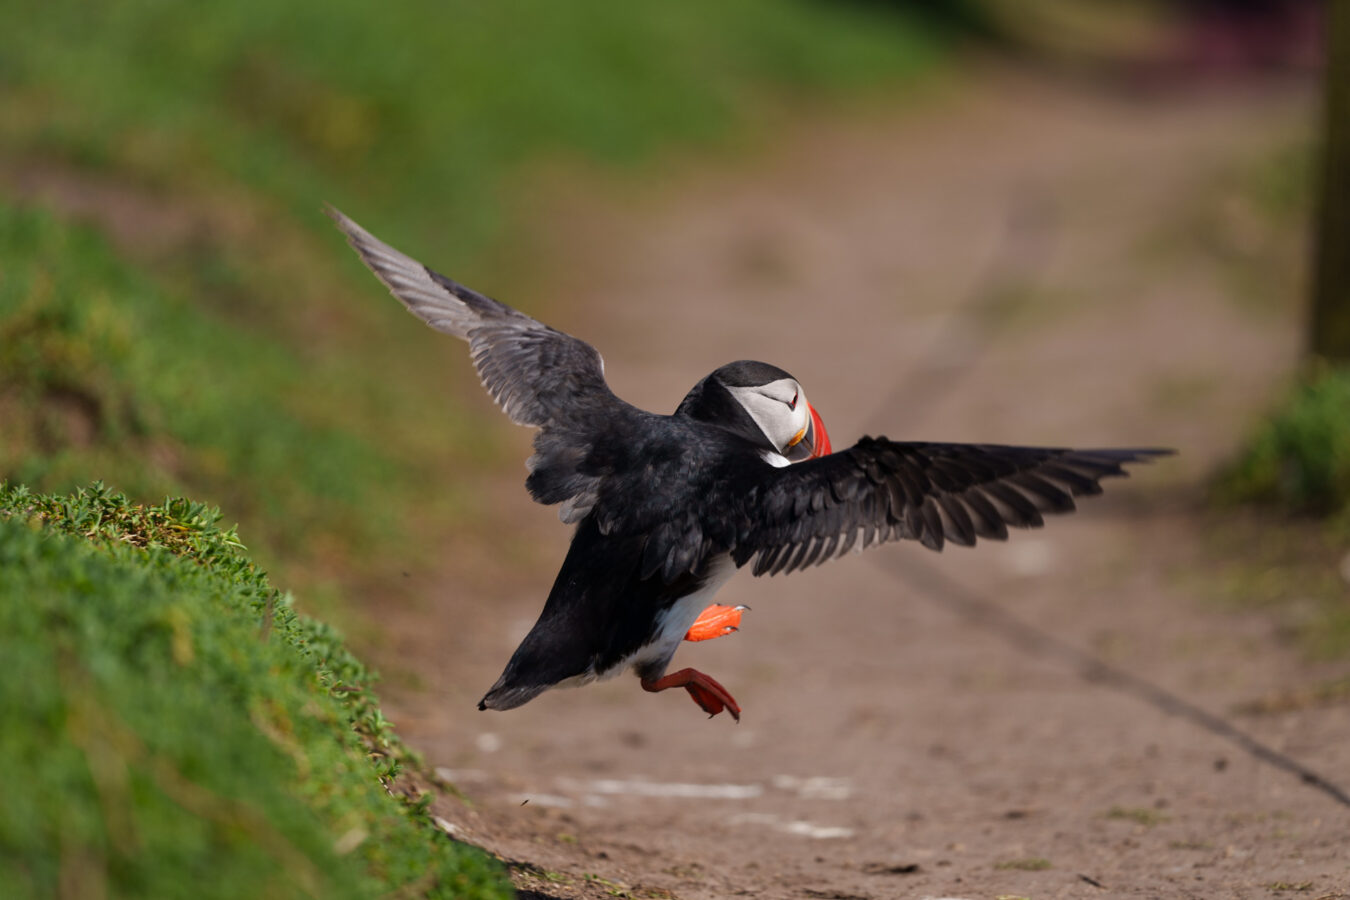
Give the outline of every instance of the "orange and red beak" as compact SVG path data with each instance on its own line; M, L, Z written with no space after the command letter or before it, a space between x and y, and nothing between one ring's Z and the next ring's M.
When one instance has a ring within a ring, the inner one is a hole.
M807 425L788 447L784 455L793 463L821 457L830 454L832 450L829 438L822 420L815 408L806 401L809 417Z

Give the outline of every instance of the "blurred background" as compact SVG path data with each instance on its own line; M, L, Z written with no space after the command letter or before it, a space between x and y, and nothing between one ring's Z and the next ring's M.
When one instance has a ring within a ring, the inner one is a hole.
M358 2L191 6L167 1L7 6L0 74L0 183L4 204L0 304L0 478L57 491L100 478L143 499L184 492L221 505L280 579L319 600L390 552L416 554L465 521L477 498L464 470L500 465L502 430L481 405L464 408L468 375L457 350L409 327L393 304L382 303L318 211L330 201L435 265L544 317L559 300L547 240L583 226L593 194L640 193L697 164L760 159L840 115L873 120L941 106L1020 70L1146 105L1181 92L1266 92L1272 82L1314 85L1321 57L1320 4L1295 0L1212 2L899 2L688 4L657 10L605 3L483 5L412 1L377 10ZM1311 214L1311 148L1316 126L1301 120L1247 181L1261 205L1244 224L1198 221L1182 239L1239 243L1211 248L1245 270L1263 270L1290 309L1303 302L1300 231ZM1258 254L1288 243L1278 275ZM960 147L973 162L999 150L996 143Z
M529 440L482 397L463 347L416 324L364 271L321 212L329 202L432 267L598 345L620 396L665 412L714 365L745 355L781 363L808 385L840 447L864 431L900 438L1180 445L1183 457L1128 487L1170 514L1198 548L1157 578L1182 583L1200 608L1256 615L1288 657L1317 667L1287 677L1344 710L1350 645L1350 376L1348 122L1347 79L1345 7L1304 0L851 0L755 0L666 4L297 0L201 5L149 0L50 2L0 7L0 479L57 492L101 480L144 502L182 494L220 506L274 583L296 593L301 607L342 624L384 666L402 725L436 757L481 768L492 744L461 718L539 607L568 535L520 489ZM1017 578L1045 569L1045 548L1003 560ZM1083 640L1117 646L1084 624ZM1342 42L1328 64L1328 32Z

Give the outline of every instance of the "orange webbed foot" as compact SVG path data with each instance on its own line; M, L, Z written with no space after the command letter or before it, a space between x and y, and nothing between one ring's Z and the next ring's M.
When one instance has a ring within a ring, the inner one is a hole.
M685 635L684 640L693 642L708 640L730 634L738 630L743 611L749 608L744 606L728 606L720 604L713 604L704 610Z
M741 709L727 690L711 677L691 668L686 668L658 679L642 679L641 683L644 690L651 692L657 692L676 687L684 687L698 706L711 717L716 715L724 710L728 711L735 720L739 721Z

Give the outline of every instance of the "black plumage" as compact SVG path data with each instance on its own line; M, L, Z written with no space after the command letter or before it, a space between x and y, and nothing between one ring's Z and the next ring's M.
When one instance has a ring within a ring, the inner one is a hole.
M748 565L756 576L788 573L884 542L907 539L939 551L949 542L971 547L980 539L1006 540L1009 527L1039 527L1045 514L1073 511L1076 497L1101 493L1100 479L1126 474L1123 467L1170 451L1150 449L1075 450L1013 446L894 441L866 436L850 448L831 454L823 426L789 373L766 363L743 361L723 366L696 384L671 416L645 412L615 397L604 380L602 358L593 347L434 272L375 238L339 212L331 214L365 262L409 309L433 327L469 341L471 357L488 391L515 423L538 427L525 486L537 502L560 505L560 518L578 528L539 619L479 707L510 709L561 683L582 683L634 667L648 691L683 686L707 712L740 711L722 686L694 670L663 675L680 639L732 570ZM827 454L788 465L809 442ZM779 424L786 429L777 441L768 436Z

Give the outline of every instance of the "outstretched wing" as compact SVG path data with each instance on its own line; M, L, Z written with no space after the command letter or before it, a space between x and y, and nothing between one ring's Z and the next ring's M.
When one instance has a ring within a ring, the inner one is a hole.
M752 560L755 575L789 572L824 562L851 550L901 538L915 540L936 551L948 541L970 547L980 538L1006 540L1009 527L1039 527L1046 513L1067 513L1075 508L1074 497L1101 493L1101 478L1126 475L1123 465L1170 454L1171 450L1141 449L1077 450L991 445L903 442L865 437L851 448L822 458L763 472L756 489L742 497L733 557L738 567Z
M473 361L485 389L516 424L538 427L527 486L535 500L544 504L565 503L559 515L567 522L578 521L594 504L600 475L585 464L604 432L645 414L616 397L605 382L601 356L592 346L453 281L376 238L337 209L327 211L365 263L407 309L435 329L468 341Z

